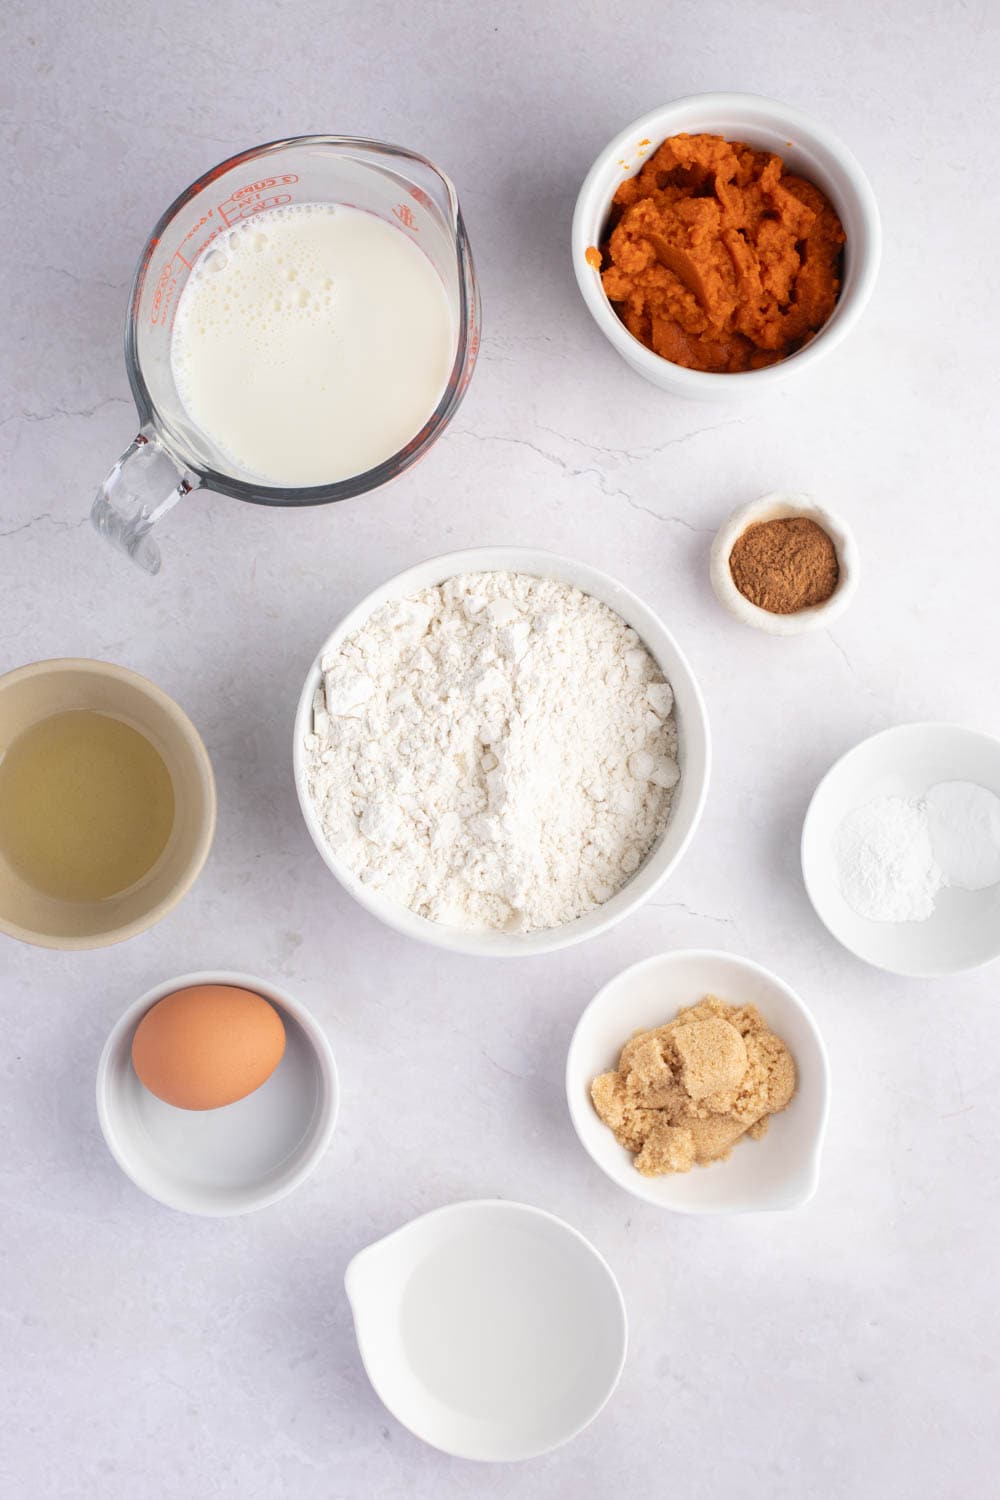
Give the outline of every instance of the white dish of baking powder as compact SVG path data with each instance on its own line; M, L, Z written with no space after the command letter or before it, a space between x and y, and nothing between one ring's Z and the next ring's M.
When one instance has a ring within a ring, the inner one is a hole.
M802 831L802 868L807 891L819 916L834 936L860 958L893 972L916 976L944 975L975 967L1000 956L1000 740L960 726L926 723L898 726L871 737L844 755L824 777L812 798Z
M858 915L876 922L925 921L932 915L939 893L946 887L971 891L980 890L1000 882L1000 797L973 782L949 781L933 786L923 798L882 797L862 805L845 816L834 841L838 880L843 897Z

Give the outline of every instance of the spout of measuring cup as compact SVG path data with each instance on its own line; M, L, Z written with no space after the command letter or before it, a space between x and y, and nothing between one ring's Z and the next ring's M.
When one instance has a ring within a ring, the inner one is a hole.
M98 491L91 509L91 519L97 531L150 574L157 574L161 565L160 549L150 535L153 526L200 482L174 460L150 428L143 428L114 466Z

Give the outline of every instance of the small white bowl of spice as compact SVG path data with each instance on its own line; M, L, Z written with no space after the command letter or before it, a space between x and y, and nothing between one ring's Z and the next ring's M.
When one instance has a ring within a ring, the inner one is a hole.
M829 627L846 609L856 592L860 572L858 552L852 531L843 518L805 494L774 492L736 509L716 534L710 557L710 577L716 597L735 619L769 633L787 636Z

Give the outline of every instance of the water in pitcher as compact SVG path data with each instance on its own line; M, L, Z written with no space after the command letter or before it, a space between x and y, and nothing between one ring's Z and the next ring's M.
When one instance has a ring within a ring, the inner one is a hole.
M372 213L340 205L308 203L272 208L221 236L197 261L179 302L171 345L171 366L179 395L191 420L234 465L267 484L288 487L323 485L363 473L399 452L420 431L441 400L455 355L456 331L444 286L428 258L400 231Z

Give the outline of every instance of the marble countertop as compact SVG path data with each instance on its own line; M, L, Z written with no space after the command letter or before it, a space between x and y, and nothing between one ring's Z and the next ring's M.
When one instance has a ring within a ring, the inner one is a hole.
M880 975L838 948L815 919L800 882L797 841L809 793L836 756L868 733L907 719L944 718L1000 733L996 374L995 203L990 188L1000 52L996 10L987 4L682 1L629 16L567 4L286 6L165 0L156 6L11 5L3 18L5 229L0 445L0 671L54 654L101 656L146 672L182 703L202 730L219 776L219 835L193 894L154 931L117 949L72 955L0 945L0 1242L2 1249L0 1491L37 1500L536 1497L739 1494L744 1500L961 1499L995 1489L1000 1205L1000 967L927 984ZM528 543L579 556L617 575L665 616L701 679L715 733L715 771L705 820L678 873L644 910L591 944L516 964L449 956L382 929L325 872L298 814L290 771L291 714L315 646L360 594L416 559L478 542ZM136 427L120 350L124 300L138 250L162 208L207 166L251 142L311 130L400 139L438 160L458 184L483 286L486 338L469 395L447 437L395 487L337 507L280 513L198 493L161 527L165 569L151 580L100 543L85 520L96 484ZM670 399L635 377L604 342L582 305L566 258L572 200L590 161L624 123L669 97L722 87L780 96L838 129L866 166L881 204L886 242L881 280L863 325L812 377L750 408L701 407ZM565 1450L521 1467L476 1468L424 1448L385 1412L363 1376L341 1284L355 1250L416 1213L465 1196L524 1199L570 1219L617 1269L631 1315L631 1351L619 1392L595 1424ZM576 1016L597 988L626 964L672 946L713 946L745 954L777 970L813 1008L832 1055L833 1108L819 1196L799 1213L712 1220L675 1218L624 1195L591 1164L571 1131L561 1081ZM170 975L208 967L254 971L295 992L327 1027L342 1071L342 1114L331 1152L307 1185L273 1209L229 1222L184 1217L142 1197L104 1150L94 1111L93 1072L109 1026L138 993ZM832 631L783 641L740 628L718 607L707 582L710 535L733 505L773 488L811 491L848 515L857 533L865 576L854 606Z

